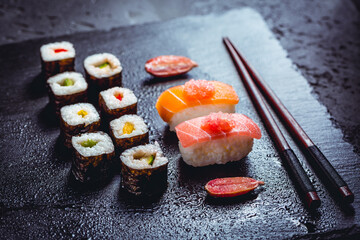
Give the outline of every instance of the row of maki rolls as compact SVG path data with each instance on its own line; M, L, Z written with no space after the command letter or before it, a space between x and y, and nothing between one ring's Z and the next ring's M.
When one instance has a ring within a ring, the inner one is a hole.
M106 53L97 54L87 57L84 61L84 66L86 78L80 73L74 71L75 50L72 44L68 42L59 42L43 45L40 50L43 74L47 78L46 83L49 95L50 104L60 121L60 137L65 147L73 152L73 156L71 172L74 178L81 183L97 182L105 180L115 165L120 165L122 187L132 194L139 196L145 195L150 196L163 190L167 184L167 170L168 160L164 155L158 143L149 144L149 131L144 119L137 115L137 106L138 100L132 90L122 87L122 67L118 58L112 54ZM89 102L89 91L95 92L97 96L96 101L92 101L96 106Z

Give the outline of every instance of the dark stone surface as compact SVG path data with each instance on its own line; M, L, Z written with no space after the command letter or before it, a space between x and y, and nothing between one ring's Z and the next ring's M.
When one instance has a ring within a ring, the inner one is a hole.
M211 13L222 13L229 10L249 6L259 11L294 63L300 70L311 86L315 95L320 102L325 105L332 117L333 124L342 129L345 140L353 144L355 153L360 153L360 109L360 83L358 79L360 66L360 27L359 0L351 0L314 1L306 0L299 1L285 0L262 1L232 0L223 1L211 0L200 0L196 1L188 0L179 1L159 0L141 0L135 1L131 0L119 1L115 0L103 1L91 0L78 2L73 0L52 2L45 0L28 1L24 0L3 0L0 4L0 29L1 35L0 44L15 42L47 36L59 36L72 33L92 31L96 29L107 30L115 27L152 22L161 21L187 15L205 15Z
M358 182L360 175L359 157L352 152L352 146L343 141L341 131L333 126L326 108L318 103L311 93L311 89L306 80L287 57L287 53L271 33L259 14L250 9L231 11L223 15L212 15L201 17L188 17L167 22L102 31L75 34L58 38L45 38L0 47L0 66L1 91L0 96L1 124L0 137L0 185L1 221L0 230L2 238L44 238L48 239L71 238L163 238L270 238L274 239L295 238L359 238L359 198L350 206L342 206L332 198L308 165L295 145L291 142L322 199L322 206L315 212L305 209L294 188L263 126L246 94L220 38L226 34L239 47L272 87L314 141L334 165L356 195L360 193ZM56 40L68 40L74 43L77 53L75 68L82 73L82 59L93 53L107 51L112 52L120 58L124 66L123 85L132 89L139 98L139 113L150 127L150 139L159 141L169 161L168 186L161 198L150 201L133 201L120 188L120 177L117 173L110 181L90 189L76 189L69 179L70 167L69 156L58 142L59 131L58 122L49 117L48 98L39 86L40 78L39 48L42 44ZM169 131L156 112L154 104L159 94L168 87L184 83L189 78L217 79L232 84L239 93L240 99L237 111L246 114L259 123L263 133L262 140L256 141L251 154L240 162L219 166L192 168L183 163L178 150L176 136ZM266 185L248 195L229 200L218 200L209 198L203 188L208 179L227 176L247 176L265 181ZM182 77L160 80L150 77L143 69L145 61L154 56L169 53L188 56L199 63L199 67Z

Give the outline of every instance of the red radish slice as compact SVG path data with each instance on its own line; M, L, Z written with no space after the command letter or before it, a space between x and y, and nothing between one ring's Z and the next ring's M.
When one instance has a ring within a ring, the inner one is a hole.
M245 177L232 177L230 178L218 178L210 181L206 184L205 188L207 191L211 196L220 197L232 197L242 195L247 193L253 190L259 186L260 185L264 185L264 181L259 181L251 178Z
M190 59L182 56L166 55L162 55L164 56L159 56L151 59L146 62L145 66L145 70L152 75L158 77L167 77L179 75L183 74L189 71L193 68L198 66L198 64Z
M59 48L61 49L55 49L54 51L55 53L66 52L69 50L65 49Z

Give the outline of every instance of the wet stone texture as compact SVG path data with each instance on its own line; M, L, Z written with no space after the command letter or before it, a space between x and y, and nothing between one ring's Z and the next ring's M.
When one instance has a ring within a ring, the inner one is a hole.
M56 239L81 238L104 239L123 238L153 239L210 238L241 238L300 239L345 237L357 239L360 232L359 197L351 206L342 206L331 197L294 143L290 141L316 188L322 201L322 206L316 211L307 211L298 195L269 137L243 87L221 40L221 36L229 36L279 96L313 140L330 160L356 195L360 193L359 179L360 159L353 151L353 146L343 140L342 133L333 123L327 109L316 100L308 83L299 70L291 61L277 39L283 44L284 38L277 33L273 34L259 13L249 8L219 14L182 18L166 22L114 29L110 31L94 31L53 38L45 38L7 45L0 47L0 77L2 86L0 92L1 127L0 134L0 178L1 236L5 239L32 238ZM121 176L117 173L102 185L83 187L74 184L70 177L71 155L60 145L58 121L52 117L40 73L39 49L42 44L59 40L67 40L74 43L77 53L75 69L83 73L82 62L86 56L99 52L111 52L120 58L124 68L122 85L132 89L139 99L138 114L143 117L150 128L150 140L159 142L165 154L169 159L168 187L160 197L153 199L131 199L120 187ZM226 165L195 168L188 166L182 161L175 136L157 114L154 104L160 93L171 86L182 84L190 78L216 79L233 85L240 97L236 112L244 113L258 123L263 133L262 139L255 141L253 150L244 160ZM203 187L209 179L231 176L246 176L264 181L265 185L247 195L227 200L209 198ZM144 64L148 58L163 54L185 55L196 61L200 65L184 76L167 79L155 79L144 71ZM288 25L278 31L289 32ZM290 54L300 54L293 50ZM348 71L355 71L352 66Z
M50 3L46 0L29 1L25 0L3 0L0 4L0 44L10 43L48 36L58 36L80 32L87 32L97 30L109 30L115 27L162 21L188 15L204 15L212 13L223 13L229 10L245 7L252 7L260 13L276 37L287 51L289 56L305 77L312 88L313 93L316 97L329 111L333 124L341 129L345 140L353 144L355 153L360 154L360 104L360 83L358 79L360 66L360 0L348 0L316 1L304 0L300 1L284 0L263 1L231 0L224 1L210 0L186 0L180 1L158 0L126 0L122 1L112 0L104 1L94 0L78 1L72 0Z

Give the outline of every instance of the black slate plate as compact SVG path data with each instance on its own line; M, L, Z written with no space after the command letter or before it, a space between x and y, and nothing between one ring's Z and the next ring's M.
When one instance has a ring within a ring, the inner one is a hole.
M6 238L18 238L22 237L54 239L74 237L79 238L201 238L264 238L315 237L322 232L334 231L321 236L333 236L359 233L360 216L358 211L360 204L358 197L351 206L343 207L333 200L317 177L313 174L299 151L295 149L318 191L323 204L316 212L310 212L305 209L243 87L221 40L221 36L229 36L274 90L315 142L338 170L355 194L359 194L359 158L351 151L351 146L343 141L340 130L332 126L326 109L313 98L306 81L295 68L260 16L250 8L218 16L188 17L168 22L116 29L104 32L92 32L61 37L41 39L0 47L0 73L1 89L0 96L1 124L0 175L1 237ZM108 183L91 189L76 189L69 180L71 162L68 154L64 153L58 141L59 129L57 121L49 116L48 98L41 87L39 49L42 44L59 40L73 41L77 52L76 69L82 73L82 61L88 55L99 52L111 52L119 57L124 67L123 83L125 87L132 88L139 99L138 112L150 127L151 140L159 142L169 160L168 188L160 198L154 200L132 201L120 188L120 177L117 173ZM241 98L236 111L246 114L259 124L263 132L262 140L255 141L254 150L242 161L221 166L212 166L201 168L193 168L184 164L179 153L175 134L170 132L155 110L154 103L161 92L171 86L182 84L189 78L221 80L234 86ZM203 186L210 179L227 176L248 176L264 181L266 185L245 196L228 200L216 200L208 197ZM199 63L199 67L181 77L160 80L152 78L143 69L145 61L153 56L171 54L188 56Z

